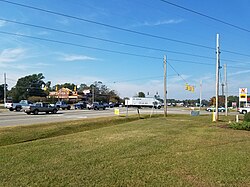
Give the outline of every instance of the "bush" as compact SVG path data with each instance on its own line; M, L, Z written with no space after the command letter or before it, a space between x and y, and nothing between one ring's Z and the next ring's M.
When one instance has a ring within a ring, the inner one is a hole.
M228 126L231 128L238 130L245 130L250 131L250 122L247 122L245 121L241 123L232 123Z
M250 113L246 113L244 116L244 121L246 122L250 122Z

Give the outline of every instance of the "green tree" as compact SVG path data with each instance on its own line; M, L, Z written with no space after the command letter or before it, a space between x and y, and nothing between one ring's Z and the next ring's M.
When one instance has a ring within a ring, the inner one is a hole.
M76 85L73 83L65 83L63 84L58 84L53 86L52 89L53 90L55 91L57 86L58 90L62 88L67 88L73 91Z
M8 95L12 96L13 100L16 102L23 99L27 99L28 97L35 96L43 97L47 96L46 92L41 88L44 87L45 84L43 80L45 78L42 73L38 73L40 74L35 74L26 76L19 79L18 80L15 86L10 90L10 94Z
M143 92L138 92L138 97L146 98L145 97L145 93Z
M238 104L236 106L240 105L239 104L239 97L237 96L228 96L227 101L228 99L228 107L232 107L232 102L236 102Z

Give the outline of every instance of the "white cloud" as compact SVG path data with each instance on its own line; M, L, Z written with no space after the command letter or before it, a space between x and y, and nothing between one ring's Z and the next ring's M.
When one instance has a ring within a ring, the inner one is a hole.
M150 22L146 21L142 23L140 23L133 25L133 27L148 26L158 26L162 25L177 24L181 23L185 20L183 19L170 19L166 20L161 20L154 22Z
M0 20L0 27L2 27L6 25L6 21Z
M0 53L0 64L3 63L8 62L12 62L17 61L21 59L25 53L26 50L22 48L16 48L14 49L5 49L1 52Z
M96 58L91 57L83 55L64 55L64 58L63 56L62 60L67 61L81 61L92 60L96 60Z

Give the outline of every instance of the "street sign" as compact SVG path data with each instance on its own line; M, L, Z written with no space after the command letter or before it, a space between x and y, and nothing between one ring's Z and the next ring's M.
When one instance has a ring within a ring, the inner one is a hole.
M247 88L239 88L239 102L247 102Z

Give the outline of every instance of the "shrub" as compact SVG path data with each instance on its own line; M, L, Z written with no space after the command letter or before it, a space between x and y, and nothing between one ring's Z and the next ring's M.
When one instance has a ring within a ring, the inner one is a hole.
M238 130L245 130L250 131L250 122L247 122L245 121L241 123L232 123L228 126L231 128Z
M246 113L244 116L244 121L246 122L250 122L250 113Z

